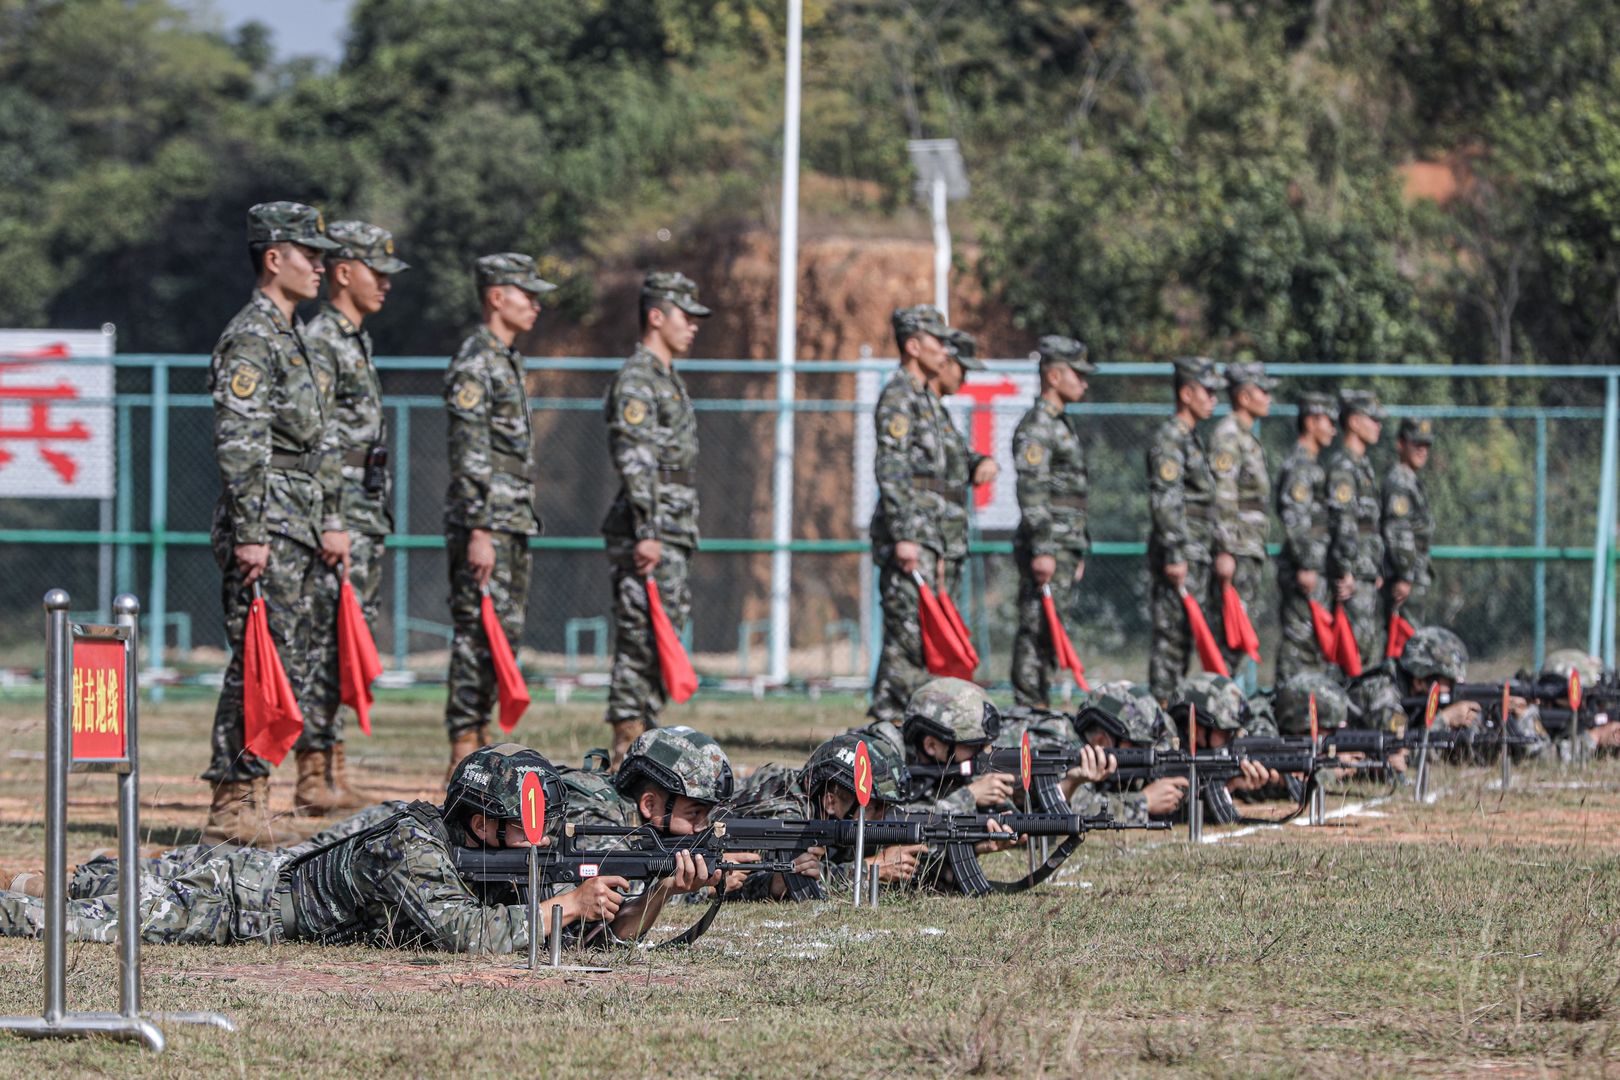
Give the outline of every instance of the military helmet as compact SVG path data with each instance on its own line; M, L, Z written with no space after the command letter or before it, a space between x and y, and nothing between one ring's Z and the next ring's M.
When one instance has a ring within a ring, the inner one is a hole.
M1407 642L1397 661L1399 668L1409 677L1431 679L1443 677L1455 682L1465 681L1468 657L1467 648L1457 635L1444 627L1426 626L1417 630Z
M1315 697L1319 731L1329 731L1347 725L1349 717L1349 697L1341 684L1331 676L1320 672L1306 671L1293 674L1276 687L1273 704L1274 717L1281 733L1287 735L1308 734L1310 730L1309 707L1311 696Z
M734 780L728 756L714 739L686 725L651 729L638 736L627 752L615 780L615 788L622 795L629 797L639 780L647 780L674 795L683 795L696 801L714 804L728 799L733 792Z
M446 819L454 821L465 814L478 813L504 821L522 820L521 793L525 776L532 771L539 774L546 805L545 834L554 838L559 835L565 818L566 800L565 789L555 769L539 752L516 743L505 743L476 749L456 765L447 786L443 809Z
M1172 697L1169 709L1171 716L1179 722L1190 709L1195 712L1197 722L1208 728L1233 732L1242 731L1248 718L1248 703L1240 687L1228 676L1200 673L1185 679Z
M856 791L854 769L858 744L865 740L872 769L872 798L887 803L899 803L904 797L903 793L909 786L909 776L905 764L891 743L880 738L864 739L857 733L851 732L838 735L821 744L811 753L802 772L802 786L814 798L826 784L836 784L852 793Z
M1000 729L1000 714L983 689L974 683L959 678L939 678L927 682L914 692L907 704L902 731L906 746L919 745L926 734L952 744L987 744L995 738Z
M1595 686L1602 676L1604 668L1600 658L1577 649L1559 649L1547 655L1541 670L1542 676L1555 676L1566 681L1571 671L1578 671L1583 687Z
M1116 681L1096 685L1083 701L1073 724L1082 741L1093 728L1100 728L1110 733L1116 740L1142 746L1153 746L1170 739L1172 730L1169 718L1148 687L1126 681Z

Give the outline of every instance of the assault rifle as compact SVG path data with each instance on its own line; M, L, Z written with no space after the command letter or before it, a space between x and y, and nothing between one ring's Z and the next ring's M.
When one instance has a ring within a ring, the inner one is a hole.
M1009 893L1027 890L1051 877L1089 832L1140 829L1167 829L1169 824L1153 822L1137 825L1118 821L1107 815L1083 816L1067 812L1007 813L986 814L929 814L901 815L901 820L921 824L924 842L942 847L943 859L925 874L925 883L941 888L953 888L968 896L978 896L993 892ZM1037 861L1031 842L1028 873L1011 880L995 880L987 875L976 850L977 844L1018 839L1048 839L1062 837L1063 841ZM1003 828L991 829L991 823Z
M1016 780L1021 772L1021 747L991 749L961 763L907 765L911 781L910 798L914 800L938 798L980 777L994 773L1008 774ZM1079 749L1031 749L1030 810L1048 814L1067 814L1069 805L1059 785L1067 772L1079 763Z

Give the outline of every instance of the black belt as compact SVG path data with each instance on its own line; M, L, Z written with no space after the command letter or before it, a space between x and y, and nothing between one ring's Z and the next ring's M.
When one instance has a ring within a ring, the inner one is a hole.
M527 459L499 451L492 451L490 456L493 470L521 478L527 478L529 473L529 467Z
M953 484L944 478L931 476L913 475L913 484L916 489L935 492L953 501L965 501L966 490L963 485Z
M683 468L667 468L660 465L658 480L663 483L680 484L688 486L694 486L695 478L692 470Z
M1068 508L1085 511L1088 503L1088 496L1084 494L1055 494L1050 497L1050 506Z
M318 472L323 455L318 450L302 453L273 450L270 456L270 467L281 470L302 472L313 476Z

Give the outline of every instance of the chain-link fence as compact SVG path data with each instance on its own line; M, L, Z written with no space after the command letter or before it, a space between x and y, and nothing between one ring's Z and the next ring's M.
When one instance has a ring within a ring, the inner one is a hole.
M1433 417L1437 440L1425 478L1437 521L1434 578L1426 615L1457 630L1484 664L1510 668L1562 645L1587 646L1597 611L1599 639L1613 640L1613 543L1598 535L1604 481L1605 434L1613 444L1616 368L1274 365L1283 380L1272 415L1258 429L1274 471L1294 439L1293 392L1352 384L1376 388L1393 415ZM103 613L117 591L133 591L164 629L165 661L184 672L216 671L224 659L219 583L208 534L219 483L212 452L206 357L122 357L116 359L116 495L111 500L1 500L0 653L11 666L37 667L39 598L48 586L66 586L81 609ZM794 679L865 681L880 631L864 528L870 508L870 406L894 361L801 362L797 378L789 671ZM687 361L680 366L699 412L702 549L693 561L694 617L690 643L700 672L714 676L761 676L767 670L777 366L769 361ZM611 652L608 571L597 529L618 485L608 458L600 398L618 360L531 360L540 506L547 534L538 541L523 659L531 676L602 678ZM1090 526L1095 546L1084 581L1085 610L1072 632L1090 673L1143 679L1148 644L1144 451L1169 409L1168 364L1105 364L1077 415L1091 473ZM396 534L391 540L377 642L392 666L428 678L443 676L449 631L441 502L447 481L441 359L381 358L386 409L396 477ZM980 679L1006 679L1017 578L1008 552L1016 515L1007 445L1035 387L1031 364L1004 362L979 375L953 404L959 423L984 452L999 448L1004 458L997 490L976 497L975 554L960 598L985 660ZM1267 662L1276 643L1275 586L1270 581L1255 616ZM1380 476L1393 460L1394 419L1372 456ZM1594 609L1594 581L1611 583Z

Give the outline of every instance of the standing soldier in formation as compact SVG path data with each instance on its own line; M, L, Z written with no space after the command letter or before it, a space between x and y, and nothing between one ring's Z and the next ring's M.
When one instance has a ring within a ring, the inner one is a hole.
M984 363L977 359L977 343L973 334L952 327L946 343L947 361L929 386L941 401L942 431L946 463L945 517L939 522L943 548L939 582L940 590L954 597L962 580L969 549L969 502L974 487L993 481L999 468L991 457L973 451L968 440L960 431L942 400L960 391L968 371L986 371Z
M323 558L331 570L318 574L313 606L310 676L301 699L306 727L295 748L298 777L294 811L315 816L366 807L372 800L348 782L341 720L337 622L339 590L345 574L361 602L368 625L376 626L385 538L391 532L390 481L380 380L372 359L371 339L362 327L366 318L381 311L389 293L391 276L409 267L394 254L393 238L388 231L360 221L331 222L326 235L340 246L327 254L327 300L307 326L304 335L328 423L323 520Z
M900 366L881 393L875 409L876 447L874 472L879 495L869 529L875 562L880 569L880 595L884 620L882 649L868 713L875 720L901 725L911 693L926 680L919 622L919 593L912 574L919 573L931 586L937 582L938 563L944 548L939 525L946 512L947 465L943 442L948 420L929 384L947 362L946 343L951 333L939 311L928 304L894 310L891 320L901 357Z
M1218 591L1230 580L1253 621L1258 596L1266 569L1271 487L1264 452L1255 431L1257 421L1269 415L1276 380L1266 374L1262 363L1229 363L1225 370L1232 411L1215 425L1210 438L1210 459L1216 482L1217 512L1232 542L1233 570L1230 578L1217 577L1209 617L1217 641L1232 675L1243 683L1239 673L1248 659L1242 650L1230 647L1222 618L1223 605Z
M1326 393L1304 392L1298 398L1297 443L1283 462L1278 475L1275 496L1276 511L1284 531L1277 566L1281 636L1276 662L1275 683L1279 686L1296 673L1326 669L1315 634L1310 601L1329 606L1328 583L1325 574L1328 534L1326 474L1319 457L1332 442L1336 431L1333 398Z
M464 341L451 361L444 381L450 474L445 513L453 630L445 720L450 742L450 770L470 752L488 743L487 727L497 692L492 656L481 622L481 597L487 591L514 654L522 640L531 563L528 539L541 531L531 470L533 437L522 354L513 346L517 336L533 328L540 311L540 296L556 287L539 277L531 256L504 252L476 260L475 277L482 305L482 325Z
M1176 412L1159 427L1146 454L1151 518L1148 557L1152 583L1151 601L1152 639L1148 679L1154 697L1167 705L1186 672L1193 641L1181 595L1186 594L1201 606L1209 605L1211 572L1230 579L1235 564L1229 539L1220 525L1215 508L1215 479L1202 438L1196 433L1196 424L1212 416L1217 393L1227 385L1211 359L1197 357L1174 360Z
M1400 423L1397 440L1398 459L1383 478L1381 499L1383 539L1385 547L1384 598L1383 620L1386 630L1391 616L1398 610L1413 624L1421 626L1425 612L1421 604L1430 581L1430 549L1434 527L1427 494L1420 474L1427 464L1433 440L1432 420L1406 417Z
M1382 661L1384 630L1379 621L1384 553L1380 525L1380 503L1378 485L1368 453L1380 437L1383 412L1375 394L1369 391L1341 390L1340 395L1340 446L1330 455L1325 467L1328 498L1329 542L1327 569L1334 596L1348 614L1362 664L1371 666Z
M666 699L650 619L646 579L655 579L662 604L677 634L685 628L690 613L689 560L699 541L697 496L694 471L698 451L697 426L693 404L673 361L688 354L702 319L712 310L699 302L697 283L677 272L651 272L643 282L640 307L640 343L609 386L604 403L610 453L622 484L602 526L612 570L615 647L606 717L613 728L612 763L615 769L636 737L656 724Z
M270 632L296 695L308 678L312 596L320 570L323 486L319 476L327 417L295 312L296 304L316 297L324 269L320 257L338 246L326 236L320 213L294 201L254 205L248 212L248 243L257 283L251 299L226 327L213 353L208 385L214 404L214 444L222 485L212 524L212 548L223 573L222 598L231 656L214 716L211 763L202 776L212 784L211 807L203 835L209 841L271 845L268 764L244 749L244 638L253 585L260 584L266 603Z
M1056 667L1055 651L1042 604L1042 588L1052 584L1055 605L1061 617L1073 617L1090 544L1087 522L1088 475L1084 450L1066 408L1082 400L1088 388L1088 376L1097 370L1084 344L1067 336L1049 335L1038 342L1040 393L1015 430L1012 447L1017 474L1017 495L1021 516L1013 547L1019 578L1017 629L1012 651L1011 679L1017 704L1047 706Z

